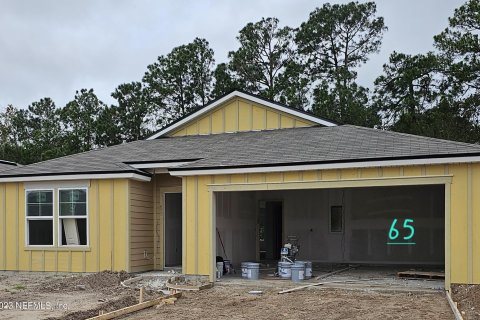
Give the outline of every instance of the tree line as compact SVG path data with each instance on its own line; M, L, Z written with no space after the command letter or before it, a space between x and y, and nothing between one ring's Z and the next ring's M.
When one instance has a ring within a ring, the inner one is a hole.
M383 18L378 16L375 2L338 4L327 3L311 12L307 20L296 27L282 26L277 18L266 18L246 24L236 36L239 48L228 53L228 62L216 64L213 51L205 39L196 38L190 43L176 47L149 65L142 79L119 85L111 94L117 103L108 106L98 98L93 89L80 89L65 106L56 106L53 100L47 97L31 103L27 108L8 105L0 116L0 158L26 164L121 143L143 139L157 129L234 89L241 89L315 114L337 122L474 143L480 142L479 118L480 70L480 0L469 0L453 12L444 31L432 38L432 51L413 55L393 51L370 89L358 84L358 72L371 56L378 53L387 28Z

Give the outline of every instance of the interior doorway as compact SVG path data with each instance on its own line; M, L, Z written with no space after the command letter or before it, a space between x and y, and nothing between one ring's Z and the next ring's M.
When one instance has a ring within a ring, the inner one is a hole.
M260 201L259 206L259 252L260 260L280 260L280 251L283 244L283 201Z
M165 267L171 267L180 266L182 263L182 193L165 193L165 228L164 226L165 234Z

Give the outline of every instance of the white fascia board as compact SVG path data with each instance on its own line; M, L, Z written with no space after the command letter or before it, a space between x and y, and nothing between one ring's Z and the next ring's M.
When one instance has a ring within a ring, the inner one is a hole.
M25 182L48 181L73 180L98 179L117 179L124 178L147 182L151 180L150 177L134 173L121 173L105 174L99 173L97 174L86 174L70 175L66 175L58 174L60 175L38 176L33 176L11 177L0 177L0 182Z
M199 170L187 170L175 171L175 169L169 170L171 176L186 176L207 175L230 174L257 173L280 172L318 170L356 168L379 167L404 166L423 165L448 164L461 163L467 163L480 162L480 156L473 156L471 157L432 158L422 159L394 160L380 161L351 162L341 163L317 164L282 166L256 167L242 168L211 169Z
M166 128L147 138L146 140L150 140L155 139L168 133L178 128L192 120L206 113L234 97L239 97L253 102L259 104L264 105L291 115L308 120L321 125L328 126L338 126L335 123L325 120L297 111L293 109L284 107L280 105L267 101L239 91L235 91L212 103L206 107L198 111L170 126Z
M190 163L190 161L186 161L188 162L169 162L149 163L129 164L129 166L130 166L137 169L152 169L167 168L171 168L176 167Z

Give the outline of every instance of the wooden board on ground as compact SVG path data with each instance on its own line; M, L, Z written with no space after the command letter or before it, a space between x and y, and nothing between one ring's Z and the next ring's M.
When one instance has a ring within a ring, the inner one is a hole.
M463 318L459 310L458 311L457 303L453 301L453 300L449 291L447 289L446 294L446 296L448 301L456 320L463 320Z
M137 304L107 313L94 317L87 319L88 320L106 320L113 319L117 317L135 312L141 310L151 307L158 304L167 299L175 298L179 298L181 295L181 293L177 293L170 295L141 303Z
M402 271L404 272L399 272L398 271L397 276L401 278L408 278L433 279L445 279L445 274L441 272L433 272L413 271Z
M348 266L348 267L333 271L326 274L321 275L315 278L317 280L324 279L330 276L344 272L354 268L356 268L356 266Z
M167 281L166 285L167 287L168 288L172 290L185 291L198 291L211 288L213 287L213 283L211 283L199 286L183 285L178 285L172 284Z
M368 281L379 280L382 278L375 278L371 279L358 279L344 280L332 281L316 283L301 286L288 289L278 292L278 294L281 294L288 293L301 290L312 287L328 284L343 283L348 283L357 282Z

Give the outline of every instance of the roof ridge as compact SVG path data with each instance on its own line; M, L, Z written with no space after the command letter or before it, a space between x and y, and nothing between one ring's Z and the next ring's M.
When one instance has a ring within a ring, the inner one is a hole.
M318 125L311 125L313 126L302 127L280 128L272 129L254 130L240 131L230 132L226 132L207 134L183 135L185 136L164 136L149 140L144 140L147 141L161 140L176 139L188 138L199 137L205 137L222 136L222 135L226 136L240 134L251 134L266 133L290 131L296 130L300 131L303 130L305 131L314 128L324 130L331 128L336 128L341 126L335 126L329 127Z

